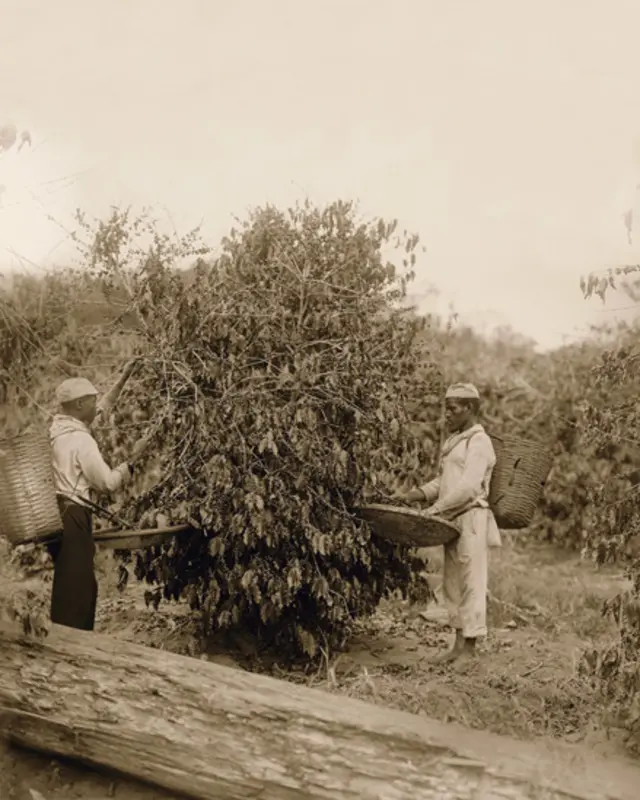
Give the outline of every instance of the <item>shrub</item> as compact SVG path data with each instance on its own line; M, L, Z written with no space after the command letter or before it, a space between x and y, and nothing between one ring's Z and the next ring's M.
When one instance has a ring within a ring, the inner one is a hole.
M639 478L637 467L639 448L640 408L637 401L640 384L638 368L640 332L636 326L622 326L616 340L593 369L593 381L605 399L597 405L587 400L583 406L582 424L585 441L609 459L613 465L607 480L602 482L590 495L594 511L594 522L590 529L587 545L589 551L598 563L616 562L625 564L630 586L608 602L603 611L617 621L619 635L609 648L587 653L582 666L593 676L607 703L608 721L628 729L630 748L640 754L640 507L638 500ZM604 300L608 288L616 286L612 272L607 278L592 277L582 285L586 297L596 291ZM638 268L627 268L616 272L629 275Z
M395 225L377 221L358 225L351 204L336 203L326 208L298 207L283 213L269 206L252 214L249 220L223 241L220 257L208 264L201 259L186 279L175 268L179 259L198 251L195 238L175 243L152 231L147 248L138 244L140 225L119 212L95 227L87 264L109 286L125 286L141 343L142 365L103 442L112 462L126 457L135 424L153 440L152 462L162 477L124 499L119 514L130 522L145 525L161 512L174 522L187 521L201 532L136 556L135 575L155 587L146 594L151 604L187 596L193 608L202 610L208 630L240 625L282 648L314 655L319 645L340 646L352 619L372 611L384 593L425 591L406 550L375 539L351 514L355 504L390 491L397 477L418 479L433 455L411 435L408 407L437 401L442 382L429 357L427 336L419 359L415 347L417 334L425 331L425 321L402 307L414 263L418 237L394 237ZM392 244L405 250L402 268L383 260L382 250Z

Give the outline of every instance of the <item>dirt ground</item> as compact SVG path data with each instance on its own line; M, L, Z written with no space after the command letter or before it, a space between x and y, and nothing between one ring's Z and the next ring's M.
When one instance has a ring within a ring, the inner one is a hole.
M334 693L339 693L442 720L522 738L551 737L579 744L600 755L625 755L622 733L605 728L598 698L576 669L584 648L607 641L615 633L611 623L600 615L601 602L621 588L623 580L619 570L596 570L573 555L544 546L518 547L507 541L501 551L494 551L491 568L490 633L480 650L478 662L464 669L431 666L428 658L451 642L447 616L441 602L418 608L396 599L384 602L375 616L360 625L346 654L325 653L319 669L287 672L279 664L264 660L252 642L238 638L197 643L195 623L183 605L173 604L155 612L145 607L143 586L133 579L123 592L117 590L117 570L108 551L99 554L100 593L97 631L128 640L244 669L257 670ZM0 745L0 799L43 800L54 798L149 800L173 796L133 782ZM47 565L28 576L0 552L0 603L13 594L46 609L51 576ZM439 597L441 550L429 552L428 578Z

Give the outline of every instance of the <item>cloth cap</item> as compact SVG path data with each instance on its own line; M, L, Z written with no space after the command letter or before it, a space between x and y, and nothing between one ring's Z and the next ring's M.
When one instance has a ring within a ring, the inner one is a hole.
M56 392L56 398L59 404L65 404L87 396L96 396L100 393L88 379L79 377L81 378L70 378L63 381L59 386Z
M476 387L470 383L455 383L448 387L445 397L447 399L474 399L479 400L480 396Z

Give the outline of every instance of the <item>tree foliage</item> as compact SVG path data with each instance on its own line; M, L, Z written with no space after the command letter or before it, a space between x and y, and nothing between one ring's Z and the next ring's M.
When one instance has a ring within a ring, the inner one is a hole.
M590 493L589 498L592 508L592 523L589 528L586 549L598 563L625 563L629 587L606 604L603 612L613 617L618 625L618 639L603 651L593 651L586 654L583 666L596 680L608 704L608 716L611 721L628 729L630 747L640 754L640 514L638 456L640 452L640 409L637 398L640 387L638 364L640 357L640 332L633 327L625 330L619 337L616 346L605 352L593 372L593 381L607 400L596 405L588 399L583 403L581 421L582 433L585 444L608 458L613 465L608 474Z
M146 434L153 442L149 463L158 479L151 485L138 484L121 502L120 516L136 526L153 523L159 513L176 522L186 521L202 532L136 556L135 575L150 584L149 603L186 596L213 629L241 625L273 641L314 655L319 644L340 644L352 618L370 612L385 592L422 589L406 550L375 540L352 512L362 500L392 491L395 476L424 470L424 462L432 456L411 433L410 403L436 401L442 382L426 348L418 359L415 346L418 333L426 333L425 320L403 309L407 283L412 279L417 237L395 235L395 225L379 221L358 224L350 204L336 203L322 210L306 205L284 213L270 207L259 210L224 240L218 258L199 262L186 280L175 268L180 258L202 255L194 236L176 243L152 232L148 246L138 244L143 225L118 211L95 227L87 258L90 269L110 288L124 287L129 298L128 313L136 318L143 364L103 438L105 452L113 462L125 458L135 436ZM390 245L402 251L402 266L385 261L381 252Z

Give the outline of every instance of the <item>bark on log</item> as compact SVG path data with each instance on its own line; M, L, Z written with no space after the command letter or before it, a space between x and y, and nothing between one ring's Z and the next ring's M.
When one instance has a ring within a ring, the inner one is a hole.
M28 640L8 625L0 625L0 723L9 740L26 747L104 767L191 797L207 800L302 800L467 800L475 799L544 800L636 800L640 784L640 766L621 760L601 760L570 745L526 743L441 723L292 684L87 633L54 626L47 641Z

